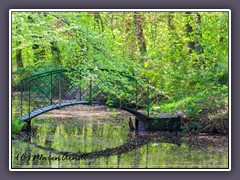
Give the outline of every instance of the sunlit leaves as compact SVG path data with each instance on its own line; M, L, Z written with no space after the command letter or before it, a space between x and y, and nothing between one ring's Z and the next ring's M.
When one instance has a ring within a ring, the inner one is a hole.
M142 12L138 13L130 12L98 12L100 19L96 19L94 12L12 12L12 59L16 58L16 50L21 48L24 69L28 69L26 75L40 71L62 67L88 66L92 68L103 68L129 72L141 77L145 77L149 79L151 87L155 87L150 97L155 97L156 92L168 97L169 100L181 101L185 98L190 97L195 97L201 92L205 92L205 99L216 94L226 95L228 84L228 34L228 12L222 12ZM143 57L140 51L134 21L134 13L137 19L141 18L141 22L143 34L146 44L147 53ZM60 64L54 65L54 54L51 50L51 42L57 42L60 53L61 60ZM36 51L45 51L45 58L34 60ZM37 50L32 48L35 43L41 47ZM187 33L187 25L191 26L192 30ZM120 77L112 77L117 80L124 82ZM188 43L195 43L194 47L190 48ZM203 53L197 50L200 46L203 50ZM16 61L13 61L13 66L16 67ZM188 104L179 103L184 107ZM158 102L159 105L168 102Z

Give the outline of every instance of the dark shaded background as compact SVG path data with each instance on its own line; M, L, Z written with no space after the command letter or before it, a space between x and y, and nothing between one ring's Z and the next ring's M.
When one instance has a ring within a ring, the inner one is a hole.
M102 0L41 0L37 1L31 0L0 0L0 31L1 35L0 42L0 124L0 148L1 157L0 160L0 179L13 179L26 180L28 179L41 180L45 178L50 179L83 179L87 180L92 179L115 179L136 179L140 180L145 179L149 180L158 179L170 180L173 179L177 180L182 179L186 180L191 179L197 180L202 179L216 179L221 180L240 179L240 129L240 119L238 119L239 112L240 92L239 88L240 80L237 83L237 78L239 77L240 67L239 53L240 41L240 1L234 0L152 0L120 0L118 1ZM232 89L232 113L231 117L232 125L232 171L228 172L71 172L9 172L9 135L8 128L9 116L8 118L9 108L9 65L10 61L9 56L9 9L77 9L75 8L82 9L165 9L231 9L232 15L232 40L231 44L232 48L232 62L230 62L232 67L231 75Z

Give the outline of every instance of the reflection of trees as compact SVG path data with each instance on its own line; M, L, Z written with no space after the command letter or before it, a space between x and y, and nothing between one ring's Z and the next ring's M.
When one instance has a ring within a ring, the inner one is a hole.
M226 153L204 147L195 146L191 146L190 142L194 141L197 145L199 140L194 139L187 144L183 140L182 136L180 140L172 134L157 133L153 135L143 132L148 135L144 135L140 131L137 137L133 140L120 146L102 151L87 152L83 151L83 147L81 146L82 140L77 144L74 149L68 148L62 149L58 149L43 147L46 144L40 144L37 146L35 141L27 144L18 143L22 146L14 146L12 156L15 157L18 153L22 154L26 152L33 155L36 154L43 154L44 157L59 157L58 161L51 160L47 161L42 161L37 159L29 161L28 159L21 161L17 161L13 159L14 166L23 167L25 166L30 167L47 167L62 168L66 167L81 168L150 168L194 168L194 167L198 168L227 167L228 161L228 157ZM65 155L75 158L79 158L79 160L73 160L63 161L62 158ZM180 146L175 145L180 142L185 143ZM79 152L75 153L69 151L74 151L79 150ZM102 129L99 126L98 130ZM61 131L57 130L58 134ZM93 148L88 150L95 150ZM81 147L78 150L77 147ZM173 143L175 144L168 144Z
M159 132L152 133L144 132L140 132L136 135L134 131L130 133L127 124L127 120L125 124L113 123L102 123L98 124L90 123L82 123L68 122L64 123L60 121L54 121L55 123L44 123L41 128L38 128L30 144L36 147L36 153L41 152L41 150L46 157L55 157L56 154L60 159L57 166L60 167L65 165L78 168L82 166L87 167L95 167L97 163L101 167L107 167L109 168L127 166L131 164L136 168L141 167L146 167L151 166L151 158L148 160L148 156L153 150L154 154L158 154L161 150L156 151L152 149L150 142L154 142L179 143L179 139L175 135L175 133ZM62 162L62 158L59 157L64 155L73 158L74 160L70 160L66 162ZM34 165L43 165L40 161L36 159L36 162L33 162ZM50 167L55 167L56 163L48 162Z
M127 136L128 132L128 128L124 126L120 129L119 124L112 123L108 124L102 123L104 124L88 124L72 122L67 122L65 123L61 121L54 120L49 122L45 120L44 124L40 124L40 126L33 126L31 133L31 142L42 146L47 147L53 148L62 151L70 151L74 152L78 151L85 152L90 152L98 150L101 150L118 146L131 139Z
M137 149L142 146L151 142L159 142L170 143L179 144L179 140L176 136L171 134L165 135L161 134L163 135L158 135L148 136L142 135L135 139L129 142L114 148L108 148L105 150L90 152L80 152L80 151L76 153L65 151L61 151L51 148L41 146L34 143L29 143L34 146L45 151L49 151L55 154L56 154L67 156L76 159L92 159L102 157L107 157L115 155L119 155L124 154L135 149Z

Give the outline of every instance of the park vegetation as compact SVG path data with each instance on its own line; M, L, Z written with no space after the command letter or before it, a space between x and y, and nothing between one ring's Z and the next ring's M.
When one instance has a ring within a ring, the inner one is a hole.
M20 79L50 70L80 66L86 66L92 68L101 68L127 72L136 76L149 79L151 106L151 113L156 114L167 112L182 112L186 114L184 124L185 131L219 132L224 133L228 132L228 125L229 59L229 39L228 12L12 12L12 91L18 91Z

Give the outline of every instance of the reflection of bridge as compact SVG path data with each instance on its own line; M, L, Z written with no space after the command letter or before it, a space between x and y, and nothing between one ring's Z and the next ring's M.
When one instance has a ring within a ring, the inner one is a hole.
M50 153L61 155L69 158L75 160L87 159L91 159L103 157L109 157L115 155L119 155L124 154L133 150L139 148L144 145L146 145L151 142L166 143L174 144L177 145L181 145L181 141L177 135L173 133L168 133L160 132L162 133L158 133L155 135L144 135L136 134L136 137L132 140L124 144L117 147L112 148L108 148L104 150L97 151L91 152L81 152L79 151L75 153L74 152L60 151L56 149L48 147L45 147L32 142L29 142L29 144L42 150L52 152Z
M90 105L95 104L107 105L125 110L135 115L138 120L145 122L148 120L155 120L159 118L149 116L150 113L149 84L147 79L137 78L130 74L106 69L94 69L83 67L85 68L73 69L65 69L55 70L31 76L22 80L21 83L21 100L20 104L21 108L21 120L30 123L32 118L36 117L41 114L45 113L54 109L61 109L62 107L82 104L86 104ZM175 118L175 116L171 117L168 115L163 118L168 119Z

